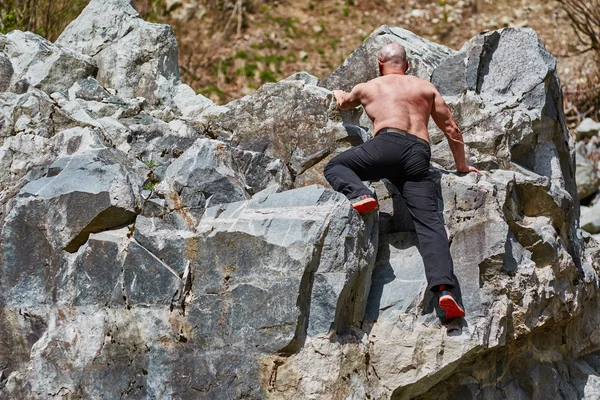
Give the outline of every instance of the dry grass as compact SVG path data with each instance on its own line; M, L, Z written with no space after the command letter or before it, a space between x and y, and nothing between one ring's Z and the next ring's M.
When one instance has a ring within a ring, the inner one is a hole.
M6 33L15 29L34 32L52 41L56 40L63 30L72 20L76 18L87 4L89 0L0 0L0 33Z

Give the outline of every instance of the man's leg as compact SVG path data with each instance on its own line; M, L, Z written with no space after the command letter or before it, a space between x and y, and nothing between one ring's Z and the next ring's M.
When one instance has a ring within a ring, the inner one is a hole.
M433 182L428 174L423 179L411 181L404 181L397 179L389 179L399 189L412 216L419 243L419 249L424 262L426 276L429 290L437 290L440 285L446 285L449 289L456 284L453 277L453 264L449 248L448 238L444 225L437 212L436 196Z
M387 144L376 137L369 141L345 151L334 158L325 166L324 173L325 177L331 185L333 189L345 195L349 200L358 199L362 196L372 196L372 192L361 182L365 180L376 180L381 179L382 174L385 170L381 164L386 161L386 156L382 157L381 147Z

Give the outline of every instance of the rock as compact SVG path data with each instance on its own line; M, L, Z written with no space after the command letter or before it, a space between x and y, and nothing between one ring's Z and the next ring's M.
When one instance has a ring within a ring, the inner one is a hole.
M206 139L198 139L188 150L179 157L166 169L164 180L154 189L160 194L168 199L170 210L185 208L191 212L201 215L205 208L210 205L234 202L250 198L245 189L244 176L233 170L233 160L226 144L222 142Z
M115 262L123 257L125 239L128 233L128 228L89 234L89 239L81 248L71 262L70 267L63 269L59 280L58 303L64 306L87 307L101 304L117 308L126 305L123 296L123 289L122 266Z
M287 167L296 179L336 150L338 143L346 139L347 135L335 106L332 93L322 88L293 79L295 80L285 80L275 84L266 84L250 97L236 104L227 105L230 110L217 119L217 125L213 130L213 135L222 140L227 140L232 146L241 150L261 153L274 159L280 159Z
M148 23L142 20L128 0L92 0L76 20L71 23L60 36L56 43L92 57L98 66L97 78L101 85L116 89L119 96L125 98L144 97L152 105L171 103L173 98L177 93L176 89L180 82L177 58L178 51L176 39L170 26Z
M33 91L20 95L8 92L1 93L0 96L3 106L0 110L0 115L2 119L0 123L0 140L14 135L19 133L30 134L47 138L53 136L55 132L54 120L53 119L55 110L54 103L51 98L41 91L33 90Z
M456 69L460 64L457 60L444 62L434 71L432 80L446 98L463 132L470 162L484 169L489 168L513 169L511 162L536 173L550 178L573 197L578 196L573 172L574 162L570 148L574 142L568 131L560 103L560 87L556 73L556 61L542 46L533 30L508 28L499 31L482 34L469 41L455 57L465 60L462 74ZM432 148L432 159L447 169L453 169L453 160L446 141L440 130L430 121L430 129ZM435 77L456 76L454 89ZM504 67L510 64L516 65L512 70ZM526 56L528 63L517 62Z
M76 82L69 88L68 93L70 99L73 100L78 98L87 101L94 101L101 102L111 97L110 93L100 85L96 79L91 77Z
M30 32L13 31L5 36L0 36L0 50L10 61L12 65L12 71L11 86L15 86L17 82L24 80L29 84L49 94L68 89L75 81L95 75L97 70L95 62L89 57L66 48L58 44L54 44Z
M600 186L600 175L597 168L588 156L585 144L578 142L576 146L576 177L578 196L580 200L587 198L597 192Z
M588 207L582 206L581 211L581 220L580 224L582 229L590 233L595 234L600 233L600 203L596 203L594 206Z
M585 138L596 136L600 133L600 123L595 121L590 118L586 118L575 128L574 132L577 140L581 140Z
M6 92L10 86L11 79L14 73L14 68L13 70L12 64L9 58L4 54L0 52L0 92Z
M179 109L184 119L193 119L198 118L203 111L215 104L207 98L199 94L198 95L187 85L182 84L178 86L177 93L174 97L173 100L175 104Z
M9 300L31 305L38 301L47 301L49 294L42 289L53 282L55 278L45 280L47 271L37 268L41 260L47 259L49 270L59 265L50 261L61 257L61 250L74 253L87 241L90 233L98 232L133 222L136 212L140 207L138 179L128 167L129 163L124 156L110 149L100 147L61 157L48 167L46 175L27 183L20 191L2 229L3 241L6 245L4 253L3 283ZM20 281L25 276L29 276L26 284ZM24 287L30 288L30 293L24 292Z
M372 219L363 222L342 195L315 186L311 186L286 192L257 198L246 204L236 203L207 210L199 226L204 244L199 247L197 277L191 290L195 293L206 293L187 306L191 321L206 321L197 340L219 346L230 343L247 354L259 353L292 352L301 347L307 335L325 333L332 327L342 333L362 319L372 263L373 249L366 237L373 232ZM226 303L228 311L221 335L215 337L211 326L217 322ZM346 243L349 252L321 251L327 249L341 248L336 243ZM246 380L259 379L255 370ZM236 260L239 254L245 254L245 258ZM257 223L267 217L268 223ZM229 371L222 376L233 376ZM262 275L271 277L265 280Z

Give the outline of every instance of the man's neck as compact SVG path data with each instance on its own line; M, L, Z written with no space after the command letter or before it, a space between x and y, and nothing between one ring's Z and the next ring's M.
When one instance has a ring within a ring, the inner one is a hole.
M405 72L401 70L394 69L388 70L387 69L383 69L381 72L381 76L390 75L405 75Z

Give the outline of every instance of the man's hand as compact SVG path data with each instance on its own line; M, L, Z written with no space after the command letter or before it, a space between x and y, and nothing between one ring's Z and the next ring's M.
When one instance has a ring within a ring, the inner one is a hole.
M476 172L476 173L481 175L483 173L477 169L471 166L466 166L459 169L457 167L457 173L465 173Z
M362 89L365 84L359 84L354 87L350 93L346 92L342 90L333 90L337 105L340 110L345 110L357 107L361 105L361 99Z
M345 97L346 92L342 90L333 90L333 93L335 97L337 106L340 109L342 109L343 104L344 100L344 95Z

